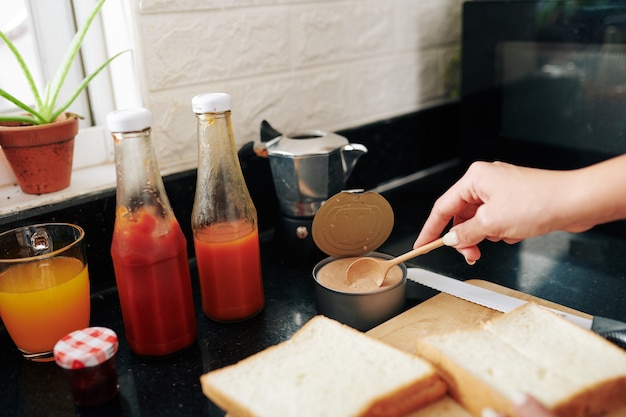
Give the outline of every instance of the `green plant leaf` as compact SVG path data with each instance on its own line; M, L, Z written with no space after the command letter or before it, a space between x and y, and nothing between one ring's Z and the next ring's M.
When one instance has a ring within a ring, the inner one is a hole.
M0 96L6 99L14 104L33 116L20 115L10 116L4 115L0 115L0 121L3 122L14 122L12 121L28 122L28 121L37 123L41 119L41 115L34 109L30 106L24 103L9 93L4 90L0 88Z
M0 96L6 99L33 116L16 116L10 115L0 116L0 121L29 121L35 124L44 124L51 123L71 105L92 80L98 74L117 57L126 51L121 52L108 59L91 74L84 79L69 99L61 106L57 108L56 103L61 90L65 82L70 69L81 47L87 32L106 0L99 0L87 19L74 36L51 82L47 82L43 89L43 94L39 91L30 71L20 53L4 33L0 32L0 38L7 44L19 63L28 81L36 101L36 109L32 108L4 90L0 90Z
M0 116L0 122L4 123L11 122L16 122L21 124L36 125L38 124L38 120L35 118L28 115L18 115L10 116L4 115L6 116Z
M116 54L112 57L107 60L102 64L90 75L84 79L79 86L74 92L72 96L66 101L66 103L56 109L54 113L51 116L52 120L54 120L70 106L75 100L78 96L99 73L115 59L122 54L127 52L130 50L125 50Z
M13 54L18 62L27 80L34 97L36 101L37 106L41 108L42 104L41 97L31 72L22 56L10 39L0 30L0 37L5 43ZM3 97L12 102L19 107L24 108L24 107L17 103L20 101L13 96L7 93L7 95L3 95Z
M59 94L73 62L78 53L88 30L96 16L106 0L99 0L95 7L88 17L86 21L75 35L71 42L65 55L51 83L49 84L45 102L45 109L41 109L42 113L52 121L56 118L51 117L55 113L54 108Z

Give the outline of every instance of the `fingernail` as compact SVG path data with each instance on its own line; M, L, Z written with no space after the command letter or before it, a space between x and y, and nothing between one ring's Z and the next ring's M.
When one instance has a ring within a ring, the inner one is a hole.
M443 241L446 246L454 246L458 245L458 237L455 231L450 231L443 236Z
M511 392L510 397L512 403L517 406L520 406L526 403L527 399L527 394L521 391L516 390Z
M476 262L476 260L470 260L466 258L466 260L465 258L467 264L470 265L470 266L475 264Z
M500 417L500 414L498 413L494 410L490 408L486 408L481 410L481 417Z

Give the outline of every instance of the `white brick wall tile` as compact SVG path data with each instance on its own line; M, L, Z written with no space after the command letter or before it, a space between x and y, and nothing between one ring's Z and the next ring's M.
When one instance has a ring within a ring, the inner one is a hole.
M419 84L421 87L420 96L424 101L433 100L442 96L444 92L442 79L443 71L443 49L431 49L423 52L418 69Z
M216 9L221 8L223 0L174 0L176 1L168 0L134 0L138 1L140 13L164 13L186 11L192 11Z
M458 39L460 29L459 12L452 11L450 7L443 6L450 6L454 0L427 0L418 2L420 5L418 15L416 16L417 20L418 37L417 38L419 47L425 48L445 45L453 41L454 37Z
M379 53L385 53L392 49L393 45L392 16L390 3L373 2L368 1L353 3L335 3L322 7L309 5L305 7L292 8L290 23L292 38L294 67L299 68L327 63L334 63Z
M288 0L223 0L223 8L237 8L255 6L274 5L282 3L288 2Z
M283 77L264 78L255 82L237 82L232 85L233 105L233 123L236 128L237 143L244 143L249 141L258 140L260 123L264 118L277 129L285 133L331 125L339 125L345 118L345 113L344 99L347 89L342 69L331 69L320 72L300 73Z
M155 147L161 169L166 171L173 167L178 167L182 170L194 167L197 161L196 120L191 108L191 99L196 92L177 90L168 90L168 91L152 94L150 102L146 104L155 116L153 120L153 135Z
M351 79L351 87L353 98L350 108L352 118L356 120L362 120L370 122L379 119L381 115L388 116L399 108L408 108L407 102L417 94L415 67L415 55L411 54L403 59L394 58L387 61L371 60L354 67Z
M316 128L333 131L408 113L446 101L456 84L450 81L447 69L458 54L462 0L392 0L384 2L368 0L136 0L140 5L136 18L141 45L136 52L145 74L144 104L154 112L157 151L163 171L193 167L197 158L196 122L190 104L192 95L214 91L225 91L233 96L233 125L238 145L258 139L260 122L265 118L278 130L286 133Z
M276 23L286 20L285 10L278 8L271 12L249 11L238 13L229 12L182 14L165 14L151 15L143 19L142 32L149 86L151 90L178 87L193 84L263 74L288 69L289 63L287 27ZM172 21L179 21L177 25L172 25Z

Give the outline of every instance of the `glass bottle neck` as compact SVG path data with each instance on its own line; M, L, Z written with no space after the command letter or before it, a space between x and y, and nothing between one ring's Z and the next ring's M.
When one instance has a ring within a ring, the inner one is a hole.
M194 206L192 214L192 226L195 230L201 227L218 223L231 223L242 222L256 226L257 219L256 211L248 190L240 165L230 118L230 110L229 112L196 114L198 125L198 170Z
M232 156L236 156L237 152L234 140L229 110L228 112L197 114L198 126L199 149L200 155L199 164L202 164L214 158L223 158L232 159Z
M196 114L198 133L198 179L201 190L214 190L224 187L239 194L241 187L246 188L241 171L230 118L230 111L219 113Z
M151 206L160 206L158 211L167 212L171 211L165 191L151 137L151 128L138 132L113 133L115 153L117 186L117 206L124 205L130 212L140 207Z

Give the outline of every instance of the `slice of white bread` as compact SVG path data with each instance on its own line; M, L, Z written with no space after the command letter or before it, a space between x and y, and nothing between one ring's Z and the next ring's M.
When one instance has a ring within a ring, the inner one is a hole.
M356 330L323 316L315 316L293 335L291 339L268 348L237 363L204 374L200 377L203 393L211 400L230 415L240 417L299 417L305 415L309 417L404 416L442 397L446 391L446 386L432 365L422 359L375 340Z
M417 352L437 367L448 384L451 394L469 411L475 416L480 416L481 410L488 407L512 417L516 416L511 398L522 392L532 395L558 415L565 417L592 417L602 416L626 406L626 352L603 338L564 319L551 311L529 302L511 312L501 315L478 328L423 337L417 341Z
M462 408L458 403L448 396L444 396L444 397L416 411L410 413L405 417L452 417L450 416L459 417L472 417L469 413ZM227 413L225 417L237 417ZM615 415L609 417L624 417ZM305 413L301 413L301 415L305 415Z

